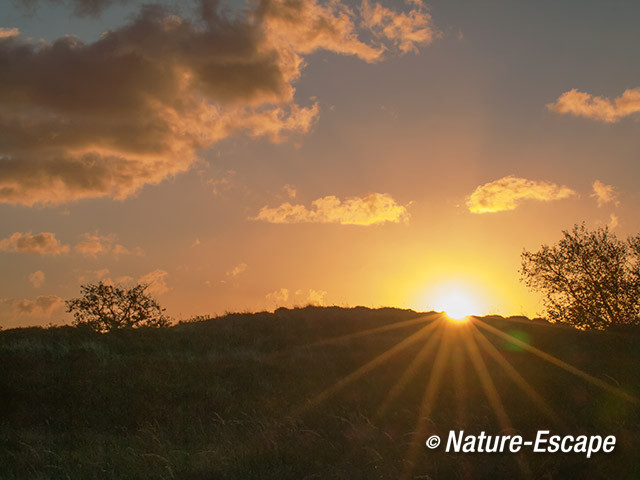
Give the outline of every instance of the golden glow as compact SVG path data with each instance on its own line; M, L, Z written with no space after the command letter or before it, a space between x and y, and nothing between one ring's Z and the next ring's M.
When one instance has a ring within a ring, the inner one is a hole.
M451 320L458 321L462 321L466 319L471 315L478 314L479 308L478 304L474 301L473 297L467 292L458 288L456 289L446 290L436 298L434 305L434 309L438 311L444 311Z

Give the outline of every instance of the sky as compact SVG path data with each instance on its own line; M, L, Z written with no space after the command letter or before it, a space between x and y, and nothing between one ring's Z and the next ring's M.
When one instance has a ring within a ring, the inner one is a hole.
M540 298L520 283L520 253L560 240L561 232L582 221L590 228L607 226L622 238L640 232L640 142L639 2L627 1L534 2L450 0L364 1L278 0L141 3L131 0L13 0L0 4L0 327L70 323L63 301L80 295L80 285L101 281L128 287L142 281L173 318L308 305L384 306L441 311L457 301L469 305L470 313L535 316L543 312Z

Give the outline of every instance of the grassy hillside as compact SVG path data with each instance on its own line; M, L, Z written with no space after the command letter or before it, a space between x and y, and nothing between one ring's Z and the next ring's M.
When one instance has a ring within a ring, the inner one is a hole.
M465 478L627 479L640 478L640 412L634 397L640 396L640 354L638 329L585 332L521 318L488 317L456 325L435 314L393 309L306 308L267 313L237 314L155 330L120 331L101 335L79 328L19 329L0 332L0 479L70 478L75 479L332 479ZM516 432L531 440L542 427L560 434L617 435L616 450L610 454L598 453L588 460L581 454L448 454L443 449L428 450L423 443L429 435L438 434L445 440L449 430L491 434Z

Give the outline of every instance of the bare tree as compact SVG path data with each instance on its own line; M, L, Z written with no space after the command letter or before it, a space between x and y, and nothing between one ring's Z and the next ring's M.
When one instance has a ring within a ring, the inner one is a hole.
M602 329L614 324L640 324L640 235L621 241L606 227L590 231L583 224L574 226L573 231L563 231L563 238L553 246L543 245L538 252L522 251L521 279L529 288L543 293L546 313L550 321L569 323L581 329L593 328Z
M65 301L67 311L74 314L74 325L87 325L97 332L106 332L123 328L148 327L160 327L169 325L169 319L164 315L164 311L147 291L148 284L139 284L127 289L100 282L96 284L81 285L82 297Z

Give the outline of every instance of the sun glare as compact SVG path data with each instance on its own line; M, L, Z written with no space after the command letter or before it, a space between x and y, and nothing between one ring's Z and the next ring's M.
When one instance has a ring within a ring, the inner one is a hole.
M459 290L451 290L442 294L442 296L436 301L435 308L436 310L445 312L448 318L455 321L461 321L467 319L470 315L478 313L478 307L472 299L470 295L463 291Z

